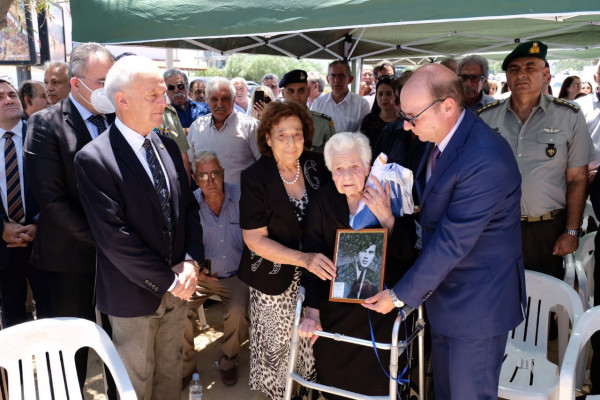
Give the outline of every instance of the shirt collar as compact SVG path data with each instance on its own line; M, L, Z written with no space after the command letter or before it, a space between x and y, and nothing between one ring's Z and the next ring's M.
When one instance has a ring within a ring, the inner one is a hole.
M87 121L89 117L93 115L93 113L86 108L80 103L76 100L71 92L69 95L70 100L71 100L84 121Z
M18 123L10 129L9 130L5 130L0 128L0 140L4 134L5 133L9 131L14 133L15 136L22 137L22 131L23 123L21 119L19 119Z
M236 118L235 114L238 112L238 111L234 109L231 113L225 120L223 126L223 128L227 126L228 126L230 120L232 120ZM210 125L214 127L215 125L214 120L211 113L210 116Z
M128 127L117 117L115 120L115 125L123 135L125 139L133 150L137 152L141 149L146 138L150 139L149 136L144 137L137 132L132 129Z
M456 123L452 129L440 143L437 148L442 152L444 151L452 137L461 123L465 115L466 111L464 108L459 118Z

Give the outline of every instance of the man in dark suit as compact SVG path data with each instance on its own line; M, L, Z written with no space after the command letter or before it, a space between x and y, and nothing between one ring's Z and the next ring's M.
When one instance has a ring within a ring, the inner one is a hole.
M400 94L405 129L412 129L420 139L429 143L417 174L417 185L422 205L421 218L423 250L419 258L394 287L366 300L366 307L384 313L407 304L416 308L425 300L431 328L435 399L496 399L500 371L508 332L522 321L526 298L520 235L520 175L509 144L469 110L465 110L462 85L455 74L444 66L430 64L418 70L408 81Z
M26 129L26 123L21 120L22 106L15 89L9 82L0 79L0 145L3 150L0 154L0 229L2 235L0 242L0 296L2 300L3 326L10 326L25 322L27 318L26 308L27 282L31 285L35 298L38 318L48 317L50 304L48 290L42 271L36 270L30 265L31 244L35 238L39 208L30 191L23 166L22 152Z
M166 101L166 88L161 73L151 60L135 55L118 60L108 74L106 80L107 94L115 106L117 118L107 133L84 147L74 158L79 191L97 246L97 269L96 292L98 309L109 316L112 327L112 338L126 366L139 399L173 399L181 397L181 350L186 312L186 301L196 288L198 261L204 261L204 251L197 203L192 193L179 149L172 139L155 134L154 128L161 124Z
M95 243L81 205L75 178L74 156L83 146L97 137L112 123L114 115L104 115L92 105L92 91L101 90L108 71L115 60L112 54L101 45L94 43L85 43L72 50L69 73L71 92L69 96L53 106L32 115L28 122L27 140L25 145L24 160L33 193L40 207L40 216L37 236L33 248L31 262L37 268L47 272L52 299L52 317L78 317L96 321L93 301L95 272ZM82 351L75 357L81 386L85 380L87 364L87 351Z

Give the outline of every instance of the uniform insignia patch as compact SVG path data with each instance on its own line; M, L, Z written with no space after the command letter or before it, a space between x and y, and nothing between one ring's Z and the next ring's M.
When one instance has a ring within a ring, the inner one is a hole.
M579 112L580 108L580 107L570 102L563 99L555 98L554 98L553 102L560 105L565 106L571 109L576 113Z
M481 108L476 111L476 114L479 115L483 112L487 110L495 107L501 104L501 100L497 100Z
M552 158L556 155L557 149L556 149L554 144L548 144L547 149L546 147L545 152L548 157L548 158Z
M540 49L538 43L539 42L533 42L532 47L529 49L529 53L532 54L536 54L540 53Z

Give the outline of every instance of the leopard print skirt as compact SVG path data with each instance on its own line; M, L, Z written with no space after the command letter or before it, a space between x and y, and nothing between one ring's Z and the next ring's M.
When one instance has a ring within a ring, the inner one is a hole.
M291 337L290 332L293 325L298 292L300 284L300 269L296 268L294 279L289 288L282 294L273 296L265 294L250 287L251 321L250 350L250 389L263 391L273 400L283 399L286 381ZM316 382L315 361L309 338L300 338L300 342L296 370L299 375L305 379Z

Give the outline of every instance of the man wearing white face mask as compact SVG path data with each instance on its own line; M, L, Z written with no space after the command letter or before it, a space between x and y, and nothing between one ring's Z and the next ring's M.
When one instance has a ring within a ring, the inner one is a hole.
M37 268L46 271L49 277L48 285L52 298L52 317L78 317L96 321L93 300L96 258L95 242L81 204L75 178L74 159L76 153L86 144L99 136L114 120L114 114L103 114L114 111L103 91L104 80L114 61L113 55L101 45L96 43L85 43L72 50L69 68L70 95L56 104L32 115L28 122L27 139L24 150L24 161L32 191L40 206L40 215L36 240L32 252L31 263ZM77 369L81 387L85 380L87 361L87 350L76 354Z

